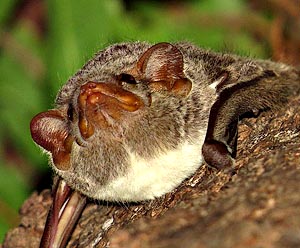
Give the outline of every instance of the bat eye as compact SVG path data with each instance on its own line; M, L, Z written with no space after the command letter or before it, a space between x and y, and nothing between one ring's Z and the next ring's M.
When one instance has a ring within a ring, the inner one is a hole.
M68 119L71 121L75 120L74 119L74 109L72 105L73 104L69 104L67 112Z
M123 73L118 76L118 80L122 83L123 82L130 84L137 84L137 82L133 76L129 74Z

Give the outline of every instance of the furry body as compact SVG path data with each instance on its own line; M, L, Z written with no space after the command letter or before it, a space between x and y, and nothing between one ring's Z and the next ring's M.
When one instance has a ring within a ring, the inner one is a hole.
M92 198L113 201L137 201L151 199L158 197L170 191L195 172L203 162L202 147L206 162L218 165L231 163L233 154L236 136L234 128L227 128L236 124L240 115L246 112L258 109L263 109L279 105L293 92L297 79L299 83L299 72L287 65L266 61L246 59L234 55L220 54L204 50L187 43L165 44L152 49L150 44L137 42L114 45L100 52L80 70L63 86L56 99L56 107L59 117L56 121L63 131L75 139L70 149L68 170L61 170L53 159L51 164L56 173L62 177L70 187ZM116 118L109 113L117 113L103 100L98 99L104 85L98 93L91 84L84 92L82 86L88 82L99 82L112 84L132 93L142 102L141 107L133 112L119 111ZM121 75L126 75L131 81L125 82L119 79ZM187 86L182 90L182 82L191 83L191 90ZM92 135L82 136L82 129L89 131ZM94 111L98 119L88 112ZM137 81L133 85L131 76ZM97 127L96 121L103 123ZM42 126L39 121L37 129ZM179 86L173 86L177 81ZM180 93L190 91L185 95ZM99 102L94 106L95 100ZM88 89L93 93L87 93Z

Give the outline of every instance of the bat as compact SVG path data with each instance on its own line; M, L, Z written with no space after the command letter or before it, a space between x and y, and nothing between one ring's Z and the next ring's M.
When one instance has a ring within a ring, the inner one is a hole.
M58 178L54 188L54 199L47 221L40 247L64 247L80 214L86 203L86 197L100 200L124 202L136 202L153 199L173 190L184 180L192 175L205 162L208 166L221 170L231 170L234 166L237 142L237 127L240 117L247 113L277 108L283 105L291 95L300 91L300 71L291 66L266 60L255 60L234 55L217 53L199 48L189 43L160 43L153 45L141 42L114 44L99 52L65 83L57 95L55 108L38 114L32 120L30 124L32 138L49 156L51 166Z

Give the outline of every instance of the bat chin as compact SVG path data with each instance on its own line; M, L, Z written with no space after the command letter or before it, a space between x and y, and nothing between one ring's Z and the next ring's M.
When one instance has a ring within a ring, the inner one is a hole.
M85 207L87 201L86 196L84 196L78 192L71 189L66 183L63 179L57 177L56 185L53 189L53 202L48 214L46 224L40 244L40 248L60 248L65 247L80 216L82 212Z

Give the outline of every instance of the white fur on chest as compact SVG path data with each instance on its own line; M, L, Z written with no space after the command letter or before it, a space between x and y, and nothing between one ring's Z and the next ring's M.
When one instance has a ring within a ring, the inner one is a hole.
M99 188L96 194L95 198L100 199L114 201L138 201L152 199L171 191L181 183L185 179L193 174L199 167L203 161L201 152L204 136L195 144L191 144L185 143L179 147L179 148L160 155L152 159L146 160L139 157L131 153L130 152L131 167L127 174L124 176L117 178L103 187Z

